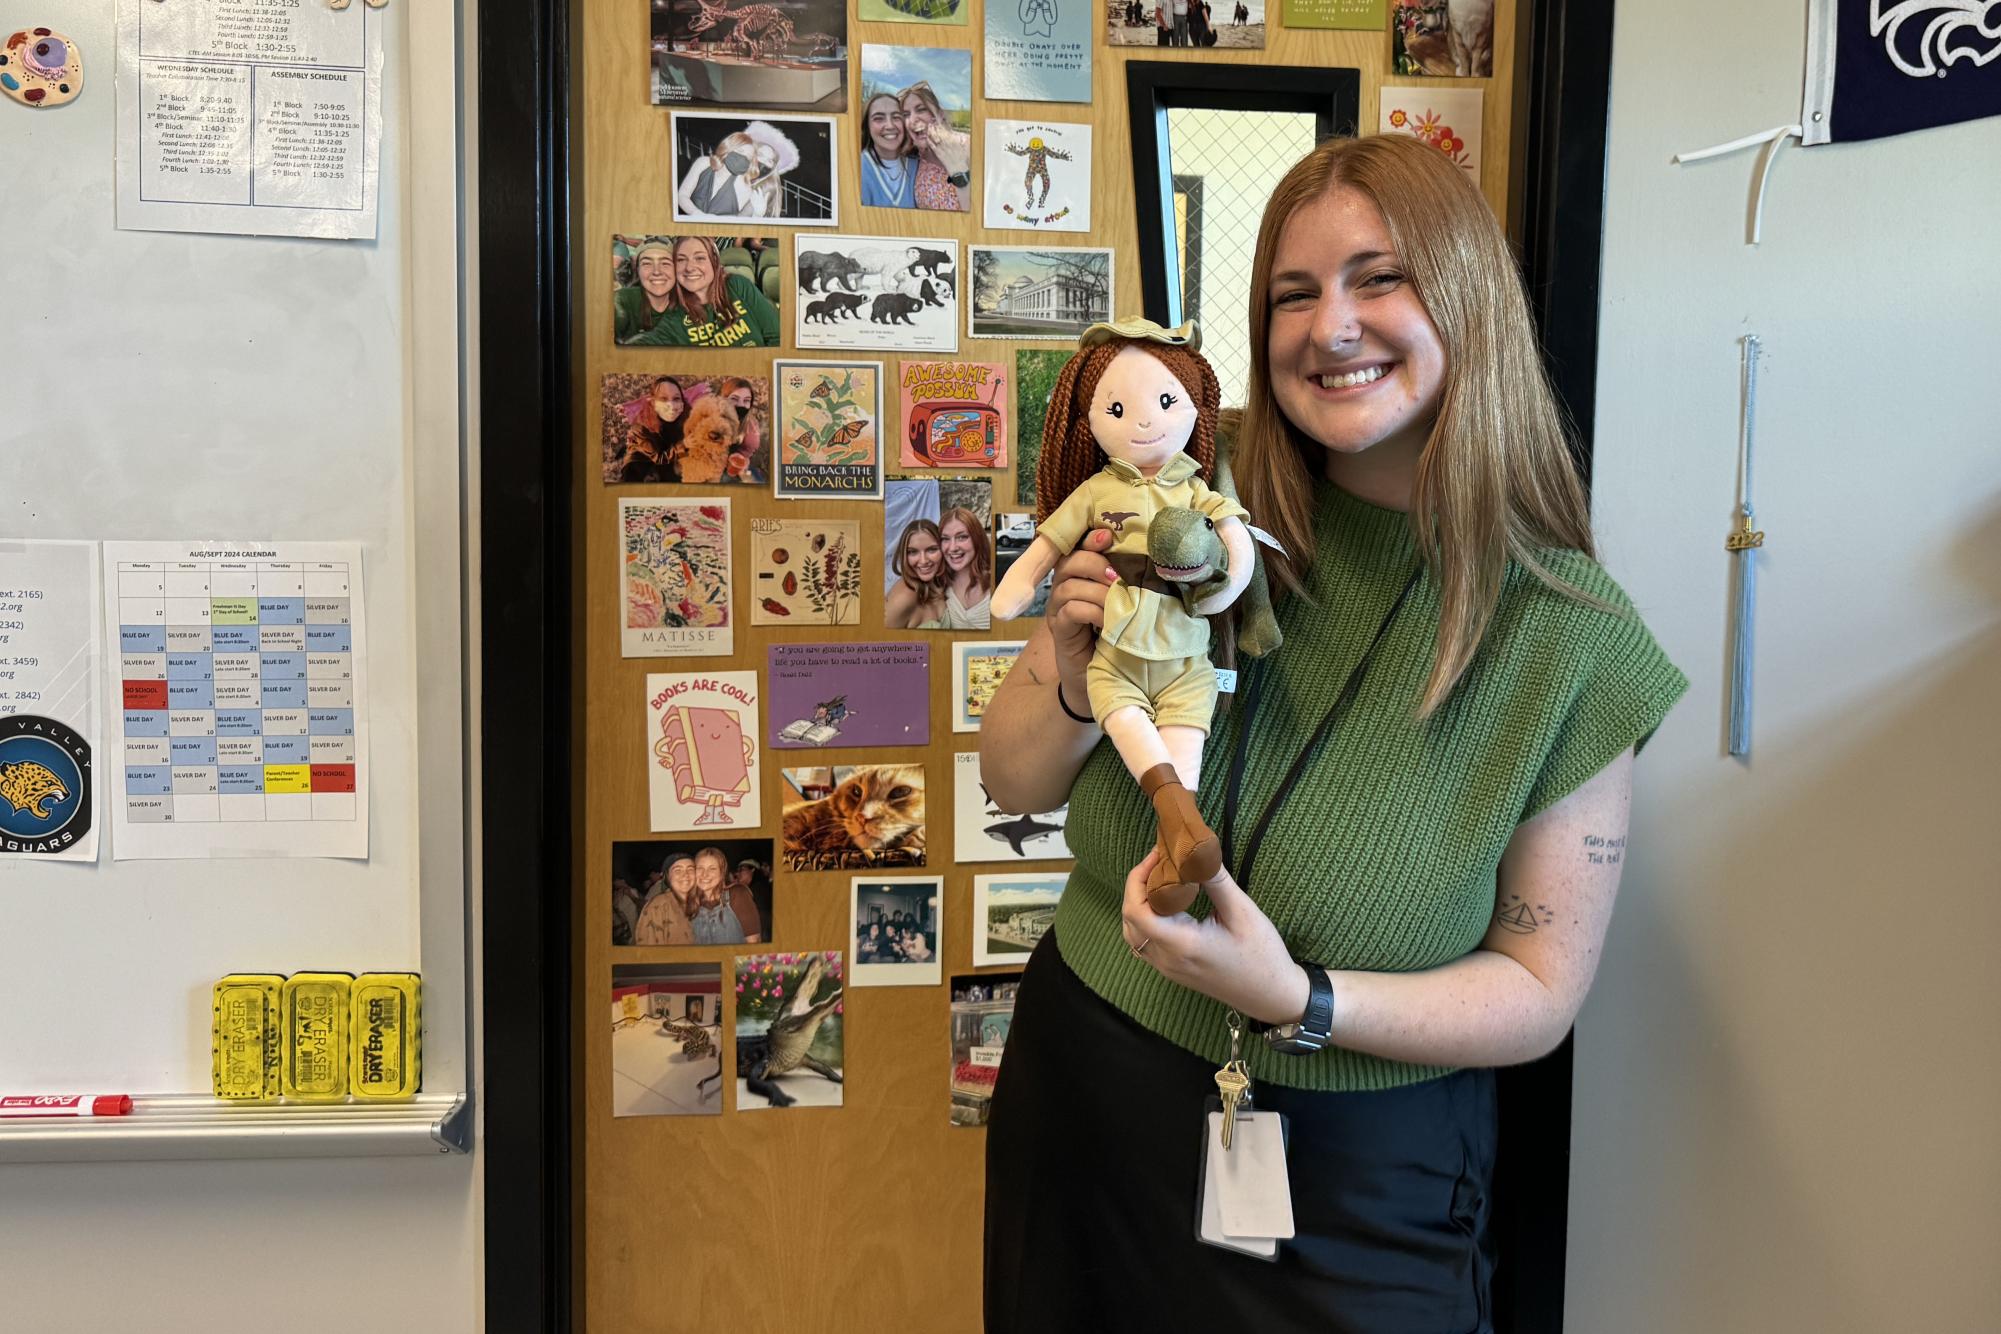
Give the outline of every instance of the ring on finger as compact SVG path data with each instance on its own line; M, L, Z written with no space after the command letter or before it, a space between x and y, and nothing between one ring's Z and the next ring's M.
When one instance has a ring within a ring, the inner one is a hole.
M1145 951L1151 942L1150 937L1143 937L1140 944L1136 947L1127 941L1129 952L1136 958L1142 958Z

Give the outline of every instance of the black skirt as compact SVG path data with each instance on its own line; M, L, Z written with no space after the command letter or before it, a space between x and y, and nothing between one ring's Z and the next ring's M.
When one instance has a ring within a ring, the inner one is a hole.
M1493 1072L1473 1070L1380 1092L1319 1093L1259 1083L1254 1106L1290 1117L1289 1175L1297 1234L1271 1263L1197 1242L1194 1231L1204 1102L1215 1090L1213 1065L1141 1027L1090 991L1062 961L1052 933L1036 947L1019 993L992 1106L987 1145L984 1297L987 1334L1224 1329L1327 1334L1488 1334L1491 1257L1486 1220L1497 1140Z

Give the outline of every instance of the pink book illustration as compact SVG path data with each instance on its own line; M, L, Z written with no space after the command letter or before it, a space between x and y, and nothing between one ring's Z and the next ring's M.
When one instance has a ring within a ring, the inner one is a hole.
M702 803L705 808L695 825L732 824L725 808L739 806L750 790L750 768L754 755L754 742L744 735L739 716L733 709L681 705L668 709L662 717L662 734L654 747L659 763L674 776L676 799L684 803Z

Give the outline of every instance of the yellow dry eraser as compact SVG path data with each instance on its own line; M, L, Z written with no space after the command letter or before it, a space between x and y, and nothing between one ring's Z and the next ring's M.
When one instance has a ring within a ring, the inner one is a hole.
M403 1101L414 1097L420 1087L422 1034L420 977L413 973L367 973L353 981L349 1023L351 1091L357 1100L373 1102Z
M280 993L285 979L275 974L231 974L219 980L213 987L212 1020L213 1093L217 1098L255 1103L277 1099L280 1089Z
M282 985L283 1053L281 1091L286 1100L318 1103L343 1101L348 1093L347 1033L352 976L344 973L304 972L291 975Z

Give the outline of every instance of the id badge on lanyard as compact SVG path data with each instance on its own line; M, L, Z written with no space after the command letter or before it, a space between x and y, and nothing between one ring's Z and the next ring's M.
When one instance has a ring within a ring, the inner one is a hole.
M1252 1083L1241 1055L1242 1019L1234 1010L1229 1013L1230 1058L1216 1075L1218 1094L1206 1099L1196 1217L1197 1240L1266 1260L1276 1260L1278 1242L1295 1235L1286 1161L1289 1126L1283 1115L1252 1110ZM1271 796L1246 841L1241 863L1234 857L1233 838L1237 808L1263 673L1253 674L1238 717L1220 834L1224 863L1247 891L1255 856L1272 821L1306 769L1358 695L1370 663L1421 576L1422 564L1415 567L1327 712Z

